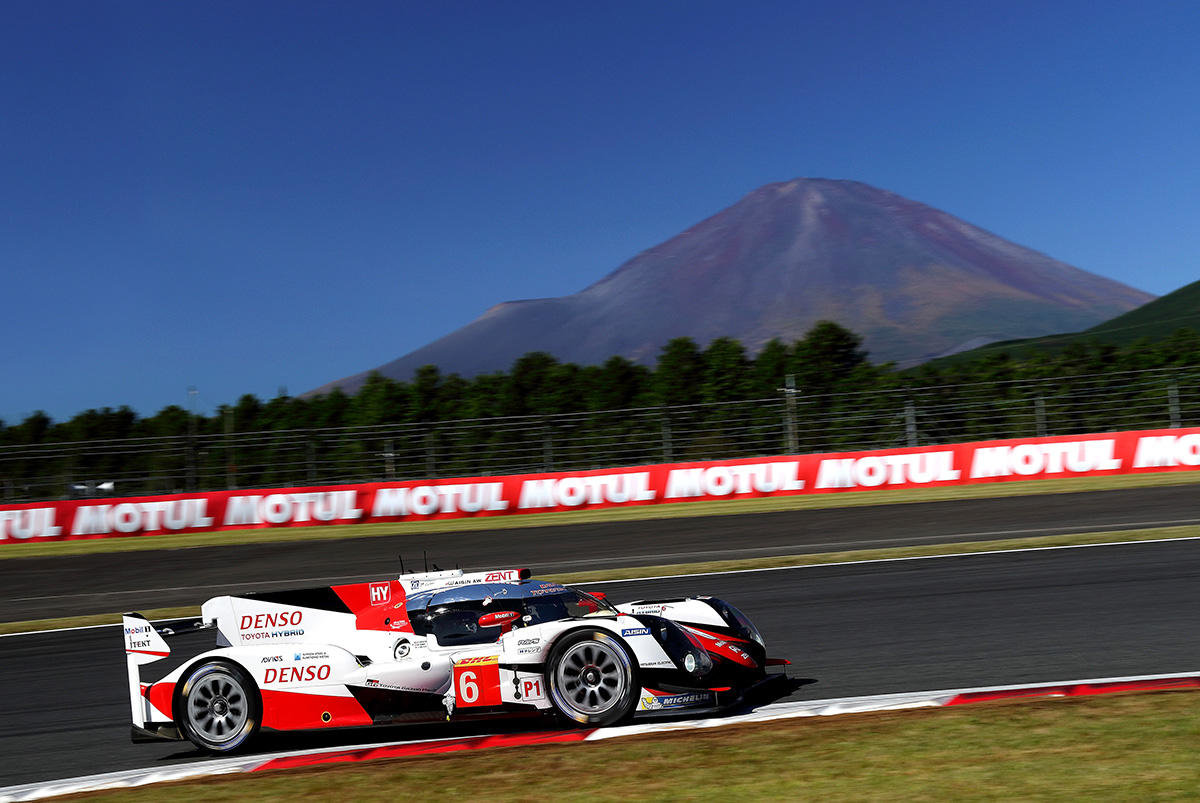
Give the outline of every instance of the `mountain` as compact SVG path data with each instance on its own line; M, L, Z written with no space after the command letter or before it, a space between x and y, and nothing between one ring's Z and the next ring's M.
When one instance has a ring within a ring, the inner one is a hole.
M931 207L858 182L821 179L800 179L762 186L728 208L638 255L593 285L571 296L500 303L466 326L376 369L385 376L406 381L424 363L466 376L508 369L516 358L530 351L548 351L563 361L595 365L616 354L650 365L669 339L687 335L703 346L717 336L733 336L753 352L770 339L797 340L818 320L830 319L862 335L873 361L911 364L985 343L1085 328L1144 304L1153 296L1108 279L1091 274L1010 242ZM366 371L326 385L313 392L326 392L337 385L352 393L366 380Z

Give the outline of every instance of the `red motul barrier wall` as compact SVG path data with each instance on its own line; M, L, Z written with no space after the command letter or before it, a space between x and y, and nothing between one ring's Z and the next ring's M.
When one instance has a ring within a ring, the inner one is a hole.
M887 488L910 488L1063 477L1193 470L1200 465L1200 428L1191 428L980 442L930 447L642 466L633 468L509 476L232 491L99 500L77 500L0 506L0 543L154 535L181 532L478 517L692 501L826 493Z

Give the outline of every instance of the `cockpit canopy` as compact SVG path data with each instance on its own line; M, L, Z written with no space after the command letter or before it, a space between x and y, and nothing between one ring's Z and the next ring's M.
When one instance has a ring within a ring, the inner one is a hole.
M505 625L479 626L479 616L500 611L514 611L522 616L514 623L517 627L596 614L616 615L617 611L605 601L572 588L545 581L526 581L518 583L481 583L420 593L409 597L407 603L408 616L416 635L432 635L442 646L490 643L496 641L505 629Z

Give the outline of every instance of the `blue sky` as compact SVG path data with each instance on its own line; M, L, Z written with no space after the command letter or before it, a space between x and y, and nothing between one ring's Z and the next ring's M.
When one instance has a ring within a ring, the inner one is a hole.
M1184 3L781 3L129 2L11 2L0 26L0 253L3 287L0 417L12 424L38 408L61 420L87 408L128 404L147 416L168 404L186 405L193 385L203 411L250 393L270 399L282 385L294 394L397 357L469 322L496 302L577 292L634 255L729 205L759 185L801 176L855 179L900 193L1082 268L1161 295L1196 279L1200 213L1200 6Z

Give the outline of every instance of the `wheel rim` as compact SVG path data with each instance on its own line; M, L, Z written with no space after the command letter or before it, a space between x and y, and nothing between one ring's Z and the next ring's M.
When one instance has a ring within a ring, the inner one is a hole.
M241 733L249 719L249 702L239 681L227 672L220 671L208 674L198 680L188 694L187 709L189 722L198 736L213 744L220 744L231 740Z
M627 685L626 658L610 646L598 641L586 641L572 646L565 651L554 671L555 684L564 702L578 713L589 716L603 713L620 703L626 693Z

